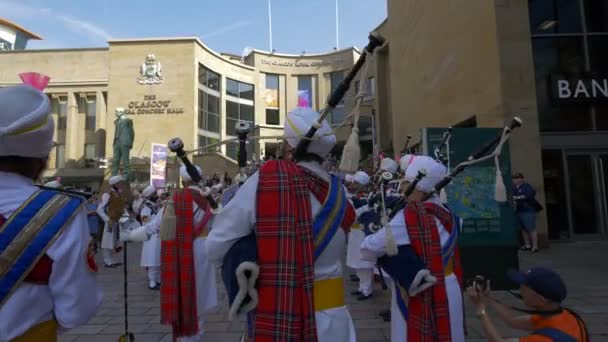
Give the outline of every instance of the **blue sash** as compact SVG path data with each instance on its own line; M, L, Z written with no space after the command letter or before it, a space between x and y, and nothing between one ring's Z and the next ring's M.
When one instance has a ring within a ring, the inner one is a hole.
M343 218L347 203L346 195L344 190L338 177L332 174L329 185L328 194L322 206L320 211L313 222L314 256L316 260L323 252L339 228Z
M58 192L46 190L40 190L35 193L18 209L11 216L0 228L0 260L4 261L0 266L0 305L4 304L10 295L19 285L67 225L84 202L82 198L74 196L69 196Z
M577 339L562 331L556 328L552 328L548 327L546 328L542 328L537 330L532 333L532 335L539 335L547 337L551 339L552 341L557 342L575 342L578 340Z
M446 266L451 259L454 254L454 250L458 243L459 234L461 229L462 219L454 214L452 214L452 230L448 239L445 245L441 249L443 265Z

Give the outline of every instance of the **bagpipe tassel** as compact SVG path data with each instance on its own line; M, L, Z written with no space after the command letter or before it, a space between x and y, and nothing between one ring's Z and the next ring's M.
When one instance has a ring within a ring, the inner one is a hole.
M342 157L339 168L342 171L348 173L354 173L358 171L361 155L359 137L359 131L358 127L353 127L352 131L343 150Z
M444 188L443 187L440 191L440 197L441 203L446 204L448 203L447 193L446 192Z
M176 234L177 218L175 213L174 202L172 198L167 202L164 212L161 224L160 232L159 234L162 241L176 240Z
M495 156L496 171L495 194L495 200L498 202L503 203L507 201L506 187L505 186L501 170L499 166L499 155Z
M392 230L388 221L388 217L387 216L383 214L381 218L381 222L383 227L386 231L386 254L389 256L394 256L398 254L398 249L396 241L393 234Z

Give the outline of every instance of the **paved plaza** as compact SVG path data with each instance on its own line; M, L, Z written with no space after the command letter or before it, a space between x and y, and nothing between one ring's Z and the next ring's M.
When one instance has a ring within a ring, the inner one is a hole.
M521 254L522 267L540 265L552 267L563 275L568 286L569 295L566 305L580 313L587 322L592 341L608 341L608 264L605 260L608 248L608 242L576 242L574 243L557 243L537 254ZM170 331L168 327L160 325L159 292L147 289L147 283L144 270L139 267L140 248L139 244L129 244L129 324L136 341L171 341ZM113 269L100 268L99 277L104 289L104 301L97 315L86 325L67 332L60 337L61 342L85 341L92 342L116 341L124 329L123 288L123 268ZM390 298L388 291L382 291L378 283L373 298L363 302L359 302L348 294L355 289L355 283L347 282L347 302L357 330L357 342L378 342L390 340L390 324L382 321L378 314L389 306ZM237 342L240 338L244 323L239 321L231 322L227 320L226 297L223 286L218 284L221 306L215 313L207 317L204 341ZM470 341L486 341L482 337L481 328L471 305L466 304L467 324ZM520 304L509 293L496 293L497 297L512 305ZM518 332L509 330L499 323L499 330L505 338L520 336Z

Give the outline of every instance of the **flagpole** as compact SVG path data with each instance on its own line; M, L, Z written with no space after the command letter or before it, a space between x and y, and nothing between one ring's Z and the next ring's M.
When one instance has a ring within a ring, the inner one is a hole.
M339 48L339 17L338 0L335 1L336 12L335 10L336 16L336 21L335 19L336 25L336 50L340 49Z
M269 52L273 53L272 40L272 25L271 6L271 0L268 0L268 11L269 29Z

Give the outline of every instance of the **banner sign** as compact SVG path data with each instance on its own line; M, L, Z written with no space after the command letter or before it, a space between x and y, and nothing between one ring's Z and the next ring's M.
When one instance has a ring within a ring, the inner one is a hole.
M158 188L164 187L166 182L166 168L167 150L167 146L163 144L152 143L150 163L150 184Z
M559 102L608 102L608 75L585 74L571 75L566 75L554 74L550 76L551 93L554 101Z

